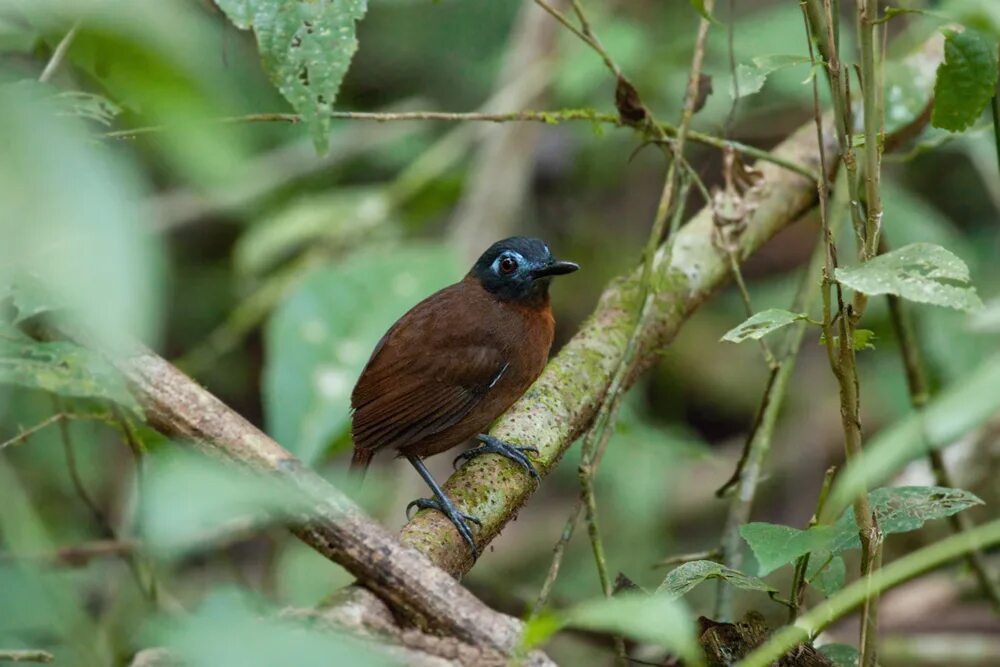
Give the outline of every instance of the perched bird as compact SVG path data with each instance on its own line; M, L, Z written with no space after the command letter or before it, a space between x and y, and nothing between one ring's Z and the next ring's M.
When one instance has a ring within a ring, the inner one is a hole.
M538 480L538 475L526 454L538 449L515 446L483 433L493 421L509 408L542 372L553 340L554 326L548 291L552 277L577 271L576 263L555 260L544 241L515 236L495 243L483 253L464 279L431 295L402 316L378 342L351 395L354 452L350 468L365 470L377 449L390 448L408 459L433 492L433 497L415 500L406 507L433 508L445 514L478 557L469 522L480 524L478 518L460 512L429 473L421 459L453 448L474 438L483 444L457 457L455 462L492 452L511 459Z

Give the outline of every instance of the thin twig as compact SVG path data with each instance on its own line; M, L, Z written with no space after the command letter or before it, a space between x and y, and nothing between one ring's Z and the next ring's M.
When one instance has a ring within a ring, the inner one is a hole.
M578 498L561 534L560 538L553 550L553 557L545 580L533 607L529 618L535 618L546 606L551 595L551 591L558 576L567 546L572 537L583 510L583 505Z
M55 75L63 61L78 32L81 22L77 21L64 36L55 49L39 77L39 82L46 83Z
M719 562L722 557L722 553L720 549L716 548L709 550L676 555L666 558L654 564L653 568L661 568L672 567L694 561L705 560Z
M40 650L0 650L0 662L24 662L47 663L51 662L55 659L54 655L46 651Z
M0 554L0 562L25 561L55 567L81 567L86 565L94 559L109 557L117 557L132 553L139 548L139 542L135 540L101 540L72 546L56 548L53 552L30 554Z
M805 578L811 554L806 552L796 561L789 599L789 624L794 622L801 606L805 588ZM816 526L822 513L836 471L836 467L829 467L825 473L818 497L815 511L809 522L808 527Z
M64 420L84 418L85 415L66 413L59 412L46 418L37 424L27 429L22 430L16 435L0 443L0 450L26 442L29 439L34 435L47 427Z
M994 137L998 163L998 167L1000 167L1000 92L995 92L994 96L992 97L991 104ZM998 46L998 58L1000 58L1000 46Z
M617 114L604 113L589 109L565 109L552 111L478 112L439 112L435 111L377 112L336 111L331 113L332 119L384 122L409 121L483 122L541 122L549 125L575 121L584 121L619 127L628 127ZM690 129L686 135L693 141L719 149L729 147L739 153L775 164L814 180L817 174L805 167L761 149L736 141L729 140ZM240 116L225 117L206 122L217 124L232 124L274 122L282 122L294 124L301 122L301 116L289 113L257 113ZM156 125L106 132L100 136L107 139L128 139L147 134L167 131L170 126ZM658 130L667 136L676 136L677 128L667 123L657 123Z

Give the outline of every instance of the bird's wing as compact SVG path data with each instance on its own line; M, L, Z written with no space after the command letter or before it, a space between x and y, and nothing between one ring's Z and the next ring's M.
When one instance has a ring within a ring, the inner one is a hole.
M353 419L352 432L355 447L369 449L389 445L402 448L449 428L463 419L483 398L507 370L508 361L501 347L494 343L488 331L459 330L440 320L440 312L450 312L444 306L450 295L438 293L436 302L421 304L399 321L380 342L364 370L352 394Z

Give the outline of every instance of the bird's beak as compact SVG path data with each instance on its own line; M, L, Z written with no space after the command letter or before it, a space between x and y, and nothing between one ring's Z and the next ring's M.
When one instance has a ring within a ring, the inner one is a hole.
M567 261L553 261L544 267L537 269L533 272L533 278L538 278L566 274L571 273L579 269L579 265L575 263Z

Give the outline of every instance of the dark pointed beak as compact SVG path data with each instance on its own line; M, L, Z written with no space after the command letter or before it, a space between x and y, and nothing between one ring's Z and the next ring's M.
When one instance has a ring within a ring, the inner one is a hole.
M579 269L579 265L575 263L567 261L554 261L546 266L536 270L532 273L534 278L538 278L552 276L569 274Z

